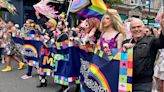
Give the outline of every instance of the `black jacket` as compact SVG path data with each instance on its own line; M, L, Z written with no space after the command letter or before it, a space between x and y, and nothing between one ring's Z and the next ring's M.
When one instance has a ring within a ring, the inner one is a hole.
M146 36L142 39L137 42L136 42L133 40L132 39L132 43L135 43L135 45L133 51L133 84L138 83L143 83L152 82L152 80L154 65L155 60L158 49L164 48L164 36L162 35L161 34L159 38L156 38L152 36ZM131 40L127 40L123 42L123 44L127 43Z

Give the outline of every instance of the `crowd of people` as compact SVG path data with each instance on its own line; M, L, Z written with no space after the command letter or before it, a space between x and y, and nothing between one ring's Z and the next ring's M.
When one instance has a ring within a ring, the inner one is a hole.
M124 48L128 49L133 48L134 51L133 56L133 92L151 92L153 84L155 84L153 81L153 77L157 81L155 86L158 85L157 89L160 92L164 92L164 63L163 59L164 51L162 48L164 48L164 12L162 15L160 23L161 27L159 29L152 27L151 28L144 25L141 19L136 18L132 18L129 20L130 24L129 29L132 35L130 39L126 39L127 34L126 29L117 11L113 9L108 9L104 15L101 20L94 18L89 18L81 22L77 27L73 28L68 28L68 23L65 19L65 15L61 15L56 19L51 18L49 19L43 16L36 12L37 22L31 19L27 19L24 24L22 28L18 28L20 26L10 21L7 22L0 18L0 44L1 48L4 48L1 56L2 58L2 62L5 63L5 68L1 72L8 72L12 70L11 64L11 60L14 59L14 61L18 62L18 69L21 70L26 65L23 61L22 55L12 39L12 36L18 35L22 38L29 34L34 34L47 41L45 42L51 41L52 43L57 42L61 42L67 40L77 40L81 42L81 45L90 44L95 44L100 45L101 48L106 54L111 55L111 49L116 48ZM24 79L32 78L32 72L33 66L28 65L27 73L20 78ZM36 87L46 87L47 83L46 76L40 76L40 84ZM59 92L62 92L69 87L63 85ZM78 84L77 90L80 91L80 87ZM160 54L158 59L157 54Z

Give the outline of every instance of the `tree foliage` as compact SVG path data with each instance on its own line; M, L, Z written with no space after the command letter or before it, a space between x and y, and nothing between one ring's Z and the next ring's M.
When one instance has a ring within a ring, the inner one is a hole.
M119 4L123 4L123 0L104 0L105 3L111 7L109 8L114 8Z

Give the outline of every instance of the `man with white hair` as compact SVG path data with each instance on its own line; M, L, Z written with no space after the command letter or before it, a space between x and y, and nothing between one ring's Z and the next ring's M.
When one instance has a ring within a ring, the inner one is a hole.
M123 42L123 47L128 48L126 49L133 48L133 92L151 92L152 88L152 78L154 71L153 72L154 66L154 64L156 56L158 49L164 48L164 19L160 22L162 30L162 31L159 38L156 38L152 36L147 36L144 34L145 28L145 26L141 20L137 18L133 18L131 22L130 29L130 30L132 34L132 39L127 40Z

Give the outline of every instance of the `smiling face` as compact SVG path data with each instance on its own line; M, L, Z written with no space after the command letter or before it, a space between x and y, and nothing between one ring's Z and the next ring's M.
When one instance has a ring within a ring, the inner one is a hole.
M46 23L47 28L49 28L53 27L53 24L50 20L47 22Z
M27 19L25 23L25 27L28 28L32 27L32 24L35 22L33 20L29 19Z
M145 31L145 27L143 23L140 19L135 18L135 19L132 20L131 23L130 29L133 37L135 40L139 40L143 38L144 36Z
M31 25L32 24L28 21L26 21L25 25L27 26L25 27L30 27Z
M57 25L57 28L61 30L64 28L64 23L63 25L62 21L59 21Z

